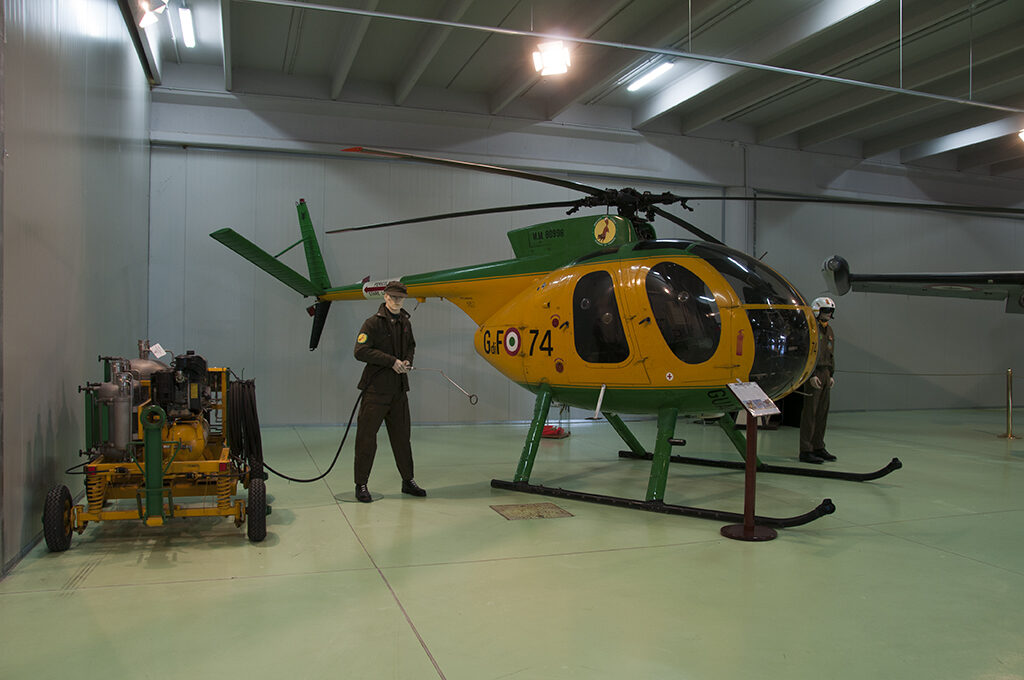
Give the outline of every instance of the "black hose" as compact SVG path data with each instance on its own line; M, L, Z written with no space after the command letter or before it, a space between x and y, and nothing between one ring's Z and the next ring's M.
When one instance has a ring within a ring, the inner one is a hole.
M65 473L70 475L75 474L83 475L87 474L84 467L92 463L100 457L99 454L91 457L85 462L74 465L66 470ZM76 472L76 468L84 468L81 470Z
M362 390L354 405L343 436L331 464L325 472L313 478L303 479L292 477L277 471L263 460L263 455L256 404L254 380L234 381L230 384L228 398L228 441L233 454L249 462L250 469L258 476L263 476L263 467L285 480L302 483L311 483L324 478L330 473L338 460L363 394Z
M228 391L227 437L232 457L240 468L247 462L252 473L257 476L262 476L262 444L259 427L255 395L254 380L242 380L230 383Z

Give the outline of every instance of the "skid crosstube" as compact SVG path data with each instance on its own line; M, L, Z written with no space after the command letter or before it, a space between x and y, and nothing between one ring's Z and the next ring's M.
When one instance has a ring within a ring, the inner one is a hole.
M495 488L582 501L627 508L727 522L744 522L744 514L717 510L668 504L658 500L647 501L547 487L522 481L514 482L492 479L491 486ZM787 518L755 517L756 525L781 528L801 526L835 511L835 507L831 499L824 499L816 508L802 515Z
M902 462L897 458L893 458L887 465L873 472L858 473L819 469L761 464L755 469L759 473L770 473L785 474L851 481L870 481L878 479L887 475L894 471L902 468ZM743 470L745 466L744 461L733 461L715 460L671 455L670 462L739 470ZM619 457L643 460L652 460L652 453L639 453L632 451L619 451Z

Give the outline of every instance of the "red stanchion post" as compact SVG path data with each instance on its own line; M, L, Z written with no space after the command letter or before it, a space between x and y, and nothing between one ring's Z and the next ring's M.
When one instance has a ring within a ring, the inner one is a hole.
M756 423L756 417L747 412L746 419L746 458L744 488L744 524L727 525L721 529L721 535L737 540L752 541L764 541L771 540L777 537L777 533L773 528L764 526L757 526L755 520L757 428Z

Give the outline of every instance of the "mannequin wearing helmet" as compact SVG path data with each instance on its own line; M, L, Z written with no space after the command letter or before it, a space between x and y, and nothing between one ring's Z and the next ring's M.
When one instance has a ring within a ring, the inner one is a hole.
M835 302L829 297L822 296L814 299L812 303L812 312L816 319L819 318L820 314L823 310L832 316L835 311Z
M812 312L817 321L818 337L818 353L815 368L802 388L805 395L801 416L799 461L820 464L826 461L833 461L837 458L825 449L824 437L830 402L830 392L834 382L834 332L830 324L835 312L835 303L830 297L818 297L812 303Z

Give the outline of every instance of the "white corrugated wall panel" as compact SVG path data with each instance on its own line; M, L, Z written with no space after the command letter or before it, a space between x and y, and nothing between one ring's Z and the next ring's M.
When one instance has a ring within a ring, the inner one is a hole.
M60 482L73 487L63 470L80 461L77 452L83 445L82 397L76 387L103 376L98 354L134 355L138 336L145 333L148 279L149 93L146 79L116 0L6 0L3 99L5 159L3 173L3 470L1 564L8 566L41 530L41 505L49 487Z

